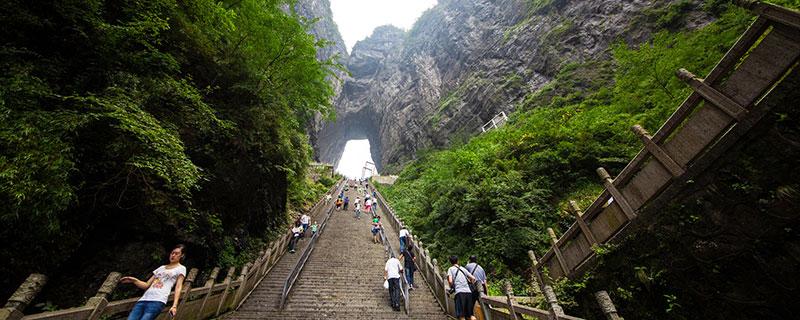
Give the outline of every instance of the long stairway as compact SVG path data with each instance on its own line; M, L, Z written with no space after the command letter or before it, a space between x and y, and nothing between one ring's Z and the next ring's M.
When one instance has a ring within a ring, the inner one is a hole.
M324 231L320 236L315 248L289 296L283 312L278 310L283 284L302 251L284 256L245 302L240 309L228 315L226 319L442 319L449 319L434 298L432 293L417 272L415 281L418 289L410 291L411 306L409 316L402 311L393 311L389 305L388 291L382 287L385 256L383 246L372 242L369 217L363 213L360 220L354 219L352 211L335 211ZM397 230L393 230L390 225L384 224L387 235L393 242L392 246L397 250ZM352 187L346 194L353 200L357 195Z

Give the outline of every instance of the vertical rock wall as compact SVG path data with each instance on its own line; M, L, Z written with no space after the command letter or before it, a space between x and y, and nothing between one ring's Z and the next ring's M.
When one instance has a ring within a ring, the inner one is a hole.
M445 147L456 141L478 134L482 125L500 111L511 112L526 95L543 87L567 64L609 58L608 47L617 42L638 43L648 38L655 25L656 13L679 1L653 0L618 1L614 0L440 0L438 5L424 13L409 32L388 26L377 28L370 37L357 43L347 61L351 76L345 78L344 84L335 102L337 121L319 126L315 148L321 161L334 162L339 158L347 139L370 138L372 155L380 171L387 165L396 164L412 159L420 149ZM683 7L684 14L679 27L694 28L708 23L712 19L700 10L703 1L697 0Z

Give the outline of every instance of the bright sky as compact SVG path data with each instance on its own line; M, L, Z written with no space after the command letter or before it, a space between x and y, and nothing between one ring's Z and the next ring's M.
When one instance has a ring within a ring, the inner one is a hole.
M369 140L365 139L361 140L349 140L346 144L341 158L335 171L351 179L357 179L362 178L362 169L367 161L374 162L371 157ZM367 177L372 176L368 170L365 173Z
M390 24L403 29L409 30L418 17L427 9L431 8L436 4L436 0L331 0L331 6L333 18L337 25L349 52L357 41L362 40L372 34L373 30L379 26Z

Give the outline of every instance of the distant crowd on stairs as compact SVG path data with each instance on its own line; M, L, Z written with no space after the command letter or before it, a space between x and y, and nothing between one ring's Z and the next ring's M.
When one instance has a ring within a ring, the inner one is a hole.
M165 300L174 285L177 289L175 295L179 294L186 272L186 268L179 263L185 256L183 246L179 244L170 254L170 263L155 270L147 282L130 277L123 277L121 283L131 283L146 291L129 316L127 320L150 320L159 315L166 304ZM447 272L451 293L454 294L456 316L460 319L476 319L474 309L481 306L474 306L481 294L487 292L487 282L485 270L477 263L477 256L470 256L468 265L461 267L457 256L450 256L449 260L451 265ZM400 254L398 258L392 251L384 266L384 285L389 291L389 303L394 311L400 311L400 277L404 276L410 290L414 290L414 274L416 270L413 237L408 229L404 225L398 233ZM354 183L349 180L334 202L335 210L347 212L351 199L344 194L351 188L356 188L356 197L353 203L353 219L361 219L363 197L363 213L370 213L372 220L370 226L374 244L382 244L380 233L383 228L377 204L377 196L375 191L370 193L369 184L363 180ZM316 221L311 222L311 217L304 213L297 216L291 227L292 236L288 246L288 252L294 253L298 242L305 238L310 229L312 238L319 228ZM169 313L174 317L177 313L179 298L175 298ZM325 196L325 205L334 200L330 193Z

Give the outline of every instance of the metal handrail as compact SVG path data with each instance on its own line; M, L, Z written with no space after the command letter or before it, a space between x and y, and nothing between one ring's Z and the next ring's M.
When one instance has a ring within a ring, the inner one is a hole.
M408 290L408 285L404 273L400 275L400 279L401 293L403 297L405 313L410 315L410 298ZM393 250L390 243L385 234L382 226L380 230L381 239L384 245L384 248L387 259L392 256Z
M323 221L320 225L318 230L312 237L309 243L304 250L300 258L285 281L282 291L281 300L279 306L279 310L283 310L284 307L289 294L300 273L304 267L314 248L315 243L317 239L323 232L334 209L333 205L328 211ZM343 185L337 189L337 192L343 188Z

